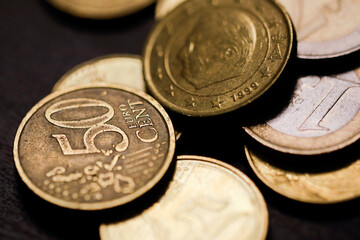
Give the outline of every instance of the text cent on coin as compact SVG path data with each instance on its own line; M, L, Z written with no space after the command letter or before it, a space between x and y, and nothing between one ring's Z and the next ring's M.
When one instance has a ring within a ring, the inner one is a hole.
M211 1L203 0L185 1L156 25L147 42L145 50L144 71L150 92L165 106L179 113L192 116L212 116L232 111L248 104L262 95L278 78L285 66L289 58L292 46L293 34L290 19L281 7L274 1L266 0L258 1L248 0L239 2L228 0Z
M135 12L144 8L154 2L154 0L85 0L46 0L51 4L57 8L76 17L98 19L106 19L124 16Z
M178 156L174 177L163 197L154 205L139 215L121 222L101 225L100 230L101 240L128 239L145 239L152 240L159 239L178 240L187 239L192 240L207 239L224 239L261 240L265 239L268 227L268 214L265 202L260 192L252 181L237 169L220 161L204 157L194 156Z
M115 86L106 85L79 88L51 94L33 107L23 120L17 132L14 144L14 160L20 176L27 186L39 196L48 201L63 207L86 210L104 209L127 203L151 189L160 180L167 170L172 160L175 147L175 139L172 123L161 105L149 96L139 91L120 89Z

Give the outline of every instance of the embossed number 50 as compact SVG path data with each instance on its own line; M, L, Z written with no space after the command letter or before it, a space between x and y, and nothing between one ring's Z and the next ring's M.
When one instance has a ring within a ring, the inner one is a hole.
M95 153L101 152L95 145L94 141L97 135L106 132L118 132L122 137L122 141L115 146L115 150L119 152L123 152L129 147L129 140L124 131L117 127L109 124L104 124L114 116L114 110L111 105L103 101L94 99L82 98L76 98L61 101L52 105L46 110L45 115L46 119L53 124L60 127L66 128L81 129L88 128L83 137L85 149L72 149L66 135L64 134L53 134L52 137L56 138L61 148L64 155L75 155ZM83 108L85 107L104 107L108 109L107 113L103 114L103 115L81 120L56 120L52 118L52 114L65 110Z

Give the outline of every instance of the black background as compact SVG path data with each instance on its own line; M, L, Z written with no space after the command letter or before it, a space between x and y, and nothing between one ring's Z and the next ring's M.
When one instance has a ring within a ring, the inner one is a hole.
M83 212L64 209L45 202L30 191L22 182L14 166L12 150L15 133L22 119L35 104L49 93L56 82L66 71L78 64L99 56L113 53L142 54L144 43L154 23L154 5L128 17L104 21L96 21L77 19L57 11L41 0L0 0L0 239L99 239L98 230L99 223L125 218L156 200L162 190L155 190L127 206L100 212ZM184 132L177 146L177 154L192 154L217 158L237 167L248 175L256 184L263 194L268 206L269 214L269 230L267 239L316 239L360 239L360 228L359 200L353 200L345 203L329 205L315 205L299 203L285 198L271 191L254 176L246 160L244 153L244 143L251 141L242 130L240 122L256 110L244 111L230 116L218 118L196 119L182 118L171 113L176 126ZM309 61L292 59L292 67L288 68L289 76L311 74L329 74L350 70L359 65L359 52L336 60L318 61ZM292 92L283 89L279 92ZM166 177L162 184L166 185ZM129 212L129 209L137 209Z

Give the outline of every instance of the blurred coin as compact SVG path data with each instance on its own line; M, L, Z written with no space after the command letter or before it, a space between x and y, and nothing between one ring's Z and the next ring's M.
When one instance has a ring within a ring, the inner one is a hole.
M247 146L245 149L248 160L251 167L260 180L273 190L278 193L286 197L299 201L310 203L323 204L336 203L352 199L360 196L360 179L359 175L360 163L360 157L349 164L329 170L321 171L315 171L314 166L306 170L302 169L297 170L293 168L292 170L287 169L279 163L279 159L275 155L271 155L269 152L256 150ZM286 162L292 161L290 154ZM343 162L345 159L336 159Z
M156 4L155 14L155 18L158 20L162 19L163 18L170 12L183 2L186 0L158 0Z
M83 18L102 19L107 19L111 18L124 16L133 13L142 9L146 7L156 0L84 0L46 0L58 9L77 17Z
M105 209L126 203L136 198L149 190L160 180L167 170L171 162L174 153L175 143L174 131L170 119L160 104L149 96L139 91L124 89L109 85L102 86L92 86L68 90L54 93L46 97L33 107L23 120L17 132L14 144L14 158L17 169L22 179L30 189L43 199L60 206L74 209L89 210Z
M248 104L262 95L277 79L286 65L291 51L293 35L290 19L280 6L274 1L269 0L259 1L248 0L240 1L220 0L216 1L200 0L193 0L182 4L156 25L148 40L145 50L144 71L150 92L165 106L179 113L191 116L212 116L232 111Z
M289 12L296 29L298 42L298 56L302 58L310 58L314 59L321 58L329 58L344 55L360 49L360 0L354 0L279 0Z
M177 161L174 179L170 184L165 194L160 201L139 215L125 221L112 224L104 224L100 226L101 240L130 239L166 239L170 240L181 239L220 239L236 239L249 240L265 239L268 226L268 215L265 202L261 194L253 182L245 175L235 168L220 161L204 157L192 156L179 156Z
M77 87L83 85L102 83L115 83L131 87L138 90L144 91L146 90L143 75L143 69L141 57L134 55L120 55L113 55L103 56L83 63L75 67L68 72L57 82L52 91L64 90L73 87Z
M264 123L248 127L245 127L246 132L258 141L267 146L283 152L306 155L324 153L334 151L342 148L356 141L360 136L360 104L359 100L360 94L360 68L353 71L335 76L328 76L324 77L312 76L303 77L298 80L294 94L288 106L279 114L272 119Z

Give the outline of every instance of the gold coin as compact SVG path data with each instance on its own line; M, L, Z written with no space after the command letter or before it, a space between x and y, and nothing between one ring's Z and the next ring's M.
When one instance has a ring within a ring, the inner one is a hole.
M319 0L315 1L311 0L279 0L289 12L296 29L298 42L298 56L302 58L326 58L340 56L360 49L360 1L356 0Z
M155 13L155 18L158 19L158 20L163 18L170 12L183 2L186 0L158 0L156 4Z
M85 18L100 19L107 19L111 18L124 16L133 13L146 7L155 1L153 0L85 0L46 0L51 4L58 9L77 17Z
M111 55L99 57L83 63L75 67L66 73L55 85L52 91L57 91L79 86L100 83L114 83L130 87L139 90L144 91L146 90L145 83L143 76L143 69L141 57L134 55L126 55L119 54L115 55Z
M104 209L124 204L138 197L148 191L160 180L167 170L172 160L175 147L175 138L172 124L168 116L160 104L149 96L139 91L119 88L115 85L101 85L78 88L53 93L42 100L32 108L23 120L17 132L14 144L14 160L20 176L27 186L40 197L54 204L72 209L91 210Z
M360 96L360 67L354 71L348 72L334 76L326 76L324 77L312 76L303 77L298 79L293 96L288 105L280 114L265 122L257 125L245 127L246 132L261 143L276 150L289 153L306 155L326 153L337 150L349 145L359 139L360 135L360 104L358 100Z
M359 175L360 161L359 157L354 161L349 164L335 167L329 170L329 166L324 166L324 170L316 170L314 166L310 166L305 170L303 166L301 169L289 168L289 162L292 162L292 156L288 154L282 157L287 159L281 159L270 152L265 151L265 148L261 151L253 149L248 146L245 149L248 160L251 167L260 180L277 193L294 200L310 203L321 204L327 204L340 202L356 198L360 196L360 179ZM335 159L344 162L345 159ZM284 168L284 162L288 162Z
M258 1L250 0L239 1L227 0L210 1L206 0L194 0L185 2L168 15L156 25L147 42L145 50L144 71L150 92L165 106L177 112L191 116L212 116L232 111L248 104L262 95L277 79L286 65L291 51L293 36L291 23L289 17L275 1L267 0Z
M166 239L170 240L185 239L207 239L235 239L250 240L266 239L268 224L268 214L265 202L260 192L252 181L245 175L235 168L220 161L209 158L196 156L178 156L174 178L163 197L155 204L141 214L127 220L111 224L101 224L100 229L101 240L126 239Z

